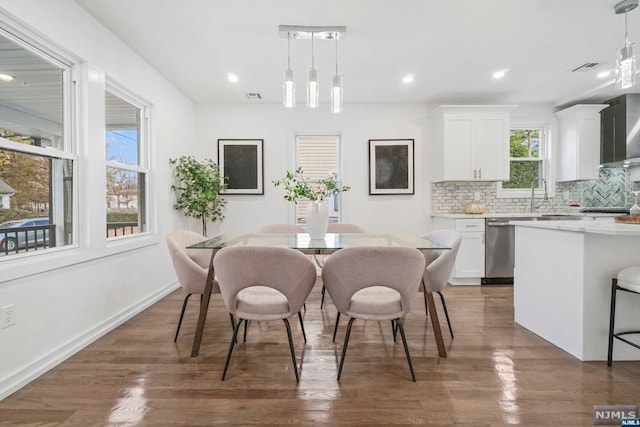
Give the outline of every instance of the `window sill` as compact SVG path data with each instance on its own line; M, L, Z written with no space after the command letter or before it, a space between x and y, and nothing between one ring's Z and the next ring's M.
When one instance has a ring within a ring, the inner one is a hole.
M97 250L92 250L75 246L68 246L47 250L37 251L0 258L0 284L58 269L99 259L158 244L159 240L157 235L145 234L140 236L108 242L106 246Z

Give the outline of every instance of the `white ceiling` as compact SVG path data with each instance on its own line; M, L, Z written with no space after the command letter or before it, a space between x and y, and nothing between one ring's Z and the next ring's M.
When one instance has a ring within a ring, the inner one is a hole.
M81 6L128 44L194 101L200 103L281 103L281 85L287 57L287 41L279 36L278 25L347 26L346 38L339 42L339 71L344 75L345 103L499 103L518 104L543 102L559 106L581 102L599 102L620 94L611 87L611 79L603 81L596 78L598 71L613 68L616 52L624 43L624 15L615 15L614 6L617 0L203 0L75 0ZM329 102L329 84L335 68L335 42L318 40L315 44L315 63L320 72L321 103ZM304 104L304 85L311 61L311 46L308 40L291 40L292 66L296 75L298 104ZM628 13L630 41L640 41L640 12L640 8ZM581 73L567 72L586 62L601 62L595 70ZM499 68L509 68L508 76L500 81L492 80L492 73ZM412 85L401 84L401 78L408 73L416 74ZM259 101L246 99L245 92L259 92L264 98ZM241 81L231 85L226 78L227 71L237 74Z

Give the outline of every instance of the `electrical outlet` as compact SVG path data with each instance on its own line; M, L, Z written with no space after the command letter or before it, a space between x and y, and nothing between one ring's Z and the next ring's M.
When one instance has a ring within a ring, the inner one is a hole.
M474 192L474 201L479 201L480 199L480 192L476 192L478 191Z
M15 325L15 304L11 304L0 308L0 325L2 329Z

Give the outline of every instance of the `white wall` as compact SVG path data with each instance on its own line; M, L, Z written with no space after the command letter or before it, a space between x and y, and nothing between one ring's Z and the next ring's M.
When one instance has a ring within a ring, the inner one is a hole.
M341 140L342 183L352 187L351 191L342 194L342 221L357 223L369 232L404 232L418 234L426 231L426 214L429 210L425 196L429 186L425 179L424 139L421 125L426 115L425 105L362 105L346 104L342 114L333 114L328 111L328 105L323 105L317 110L309 110L303 104L289 110L279 105L196 104L196 135L201 156L217 160L217 139L264 139L264 182L265 194L261 196L227 196L226 218L218 229L225 232L242 232L253 231L265 224L280 222L294 222L294 209L292 203L284 200L282 188L273 187L272 180L282 178L286 171L294 168L294 146L296 134L340 134ZM416 177L414 195L369 195L368 178L368 139L415 139L415 165Z
M196 152L194 133L194 104L119 40L101 26L72 0L0 0L0 15L9 14L9 21L62 48L84 61L83 70L101 71L120 85L153 104L154 119L150 184L152 227L151 234L133 240L107 243L104 238L104 196L95 199L92 194L104 194L104 186L95 183L103 183L104 143L99 137L104 125L104 118L91 116L91 111L100 111L100 99L90 95L100 94L101 79L83 84L91 87L87 104L90 114L81 118L80 162L79 167L80 193L77 197L81 205L79 247L42 255L23 257L5 257L0 260L0 307L15 303L15 326L0 330L0 400L6 396L175 288L176 282L163 236L171 229L191 225L195 231L199 225L184 220L172 210L173 195L170 189L171 171L168 164L168 158ZM99 135L95 141L90 135ZM168 330L167 339L172 339Z

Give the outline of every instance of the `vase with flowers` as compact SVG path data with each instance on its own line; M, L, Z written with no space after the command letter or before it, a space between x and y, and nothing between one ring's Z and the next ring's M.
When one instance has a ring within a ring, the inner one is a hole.
M285 176L281 179L272 181L275 186L281 186L285 189L284 199L296 203L300 200L307 200L310 202L307 207L307 224L306 229L312 240L324 239L328 226L328 212L327 199L332 195L351 190L349 186L339 186L334 177L330 175L326 178L314 180L307 179L303 176L303 172L302 168L298 168L294 171L287 171Z

